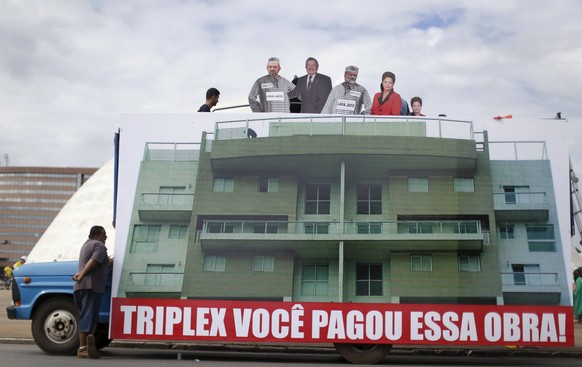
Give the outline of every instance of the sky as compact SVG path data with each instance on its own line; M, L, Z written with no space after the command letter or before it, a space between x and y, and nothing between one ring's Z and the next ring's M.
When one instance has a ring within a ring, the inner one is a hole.
M423 112L431 117L443 113L455 118L489 117L511 115L515 118L553 118L559 111L570 123L570 156L582 177L582 106L579 102L582 95L582 2L525 0L487 1L386 1L235 1L153 0L149 1L81 0L0 0L0 165L99 167L113 157L113 135L118 129L122 112L196 111L203 102L206 89L216 86L221 92L219 107L245 102L252 83L266 72L266 60L274 55L281 59L281 75L288 79L305 74L304 64L306 57L313 56L319 60L320 72L331 77L334 85L342 82L345 65L357 65L360 69L358 80L372 94L378 91L382 73L389 70L396 74L395 90L408 100L415 95L424 100Z

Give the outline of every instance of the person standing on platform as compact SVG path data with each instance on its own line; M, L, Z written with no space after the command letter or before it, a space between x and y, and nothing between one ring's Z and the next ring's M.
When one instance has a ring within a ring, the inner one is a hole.
M320 114L325 103L332 89L331 77L318 73L319 64L315 58L310 57L306 60L305 67L307 74L299 78L297 84L297 88L299 92L301 101L301 113Z
M252 87L248 97L250 107L253 112L273 112L290 113L290 99L298 96L299 94L295 87L295 85L283 77L279 75L281 68L279 58L273 57L268 59L267 68L268 74L257 79Z
M364 87L356 83L359 71L358 67L350 65L346 67L344 75L344 82L338 85L332 89L323 108L322 113L332 114L355 115L361 114L365 115L369 114L372 103L368 92Z
M202 105L201 106L197 112L211 112L211 108L217 105L218 101L219 101L220 93L216 88L211 88L207 90L206 95L206 102Z

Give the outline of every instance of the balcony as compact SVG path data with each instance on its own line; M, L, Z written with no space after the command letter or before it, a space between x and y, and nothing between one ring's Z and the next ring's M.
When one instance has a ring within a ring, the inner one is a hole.
M182 289L183 278L184 274L175 272L130 272L125 292L140 293L180 293Z
M255 170L259 167L263 170L292 170L305 175L319 174L324 175L334 174L342 161L346 163L347 170L352 174L368 176L387 171L400 172L413 170L416 174L423 172L444 171L470 173L476 171L477 151L472 122L466 121L398 116L328 116L304 117L258 119L217 122L212 144L208 146L213 170ZM246 138L250 128L258 135L253 139Z
M398 221L376 222L346 222L343 227L339 222L307 221L298 222L284 221L248 221L234 220L232 221L205 221L199 237L203 247L217 249L251 247L263 250L267 245L269 249L297 250L305 246L309 247L330 245L335 247L339 241L345 241L347 245L370 244L383 247L395 251L423 250L480 251L487 236L481 230L480 221Z
M154 222L158 221L165 222L190 222L194 199L194 194L190 193L142 193L138 209L139 219L143 222Z
M523 272L501 272L502 290L505 304L521 304L546 305L559 304L561 290L559 277L557 273Z
M493 193L495 215L498 222L544 222L548 220L549 208L545 192L508 192L504 193Z

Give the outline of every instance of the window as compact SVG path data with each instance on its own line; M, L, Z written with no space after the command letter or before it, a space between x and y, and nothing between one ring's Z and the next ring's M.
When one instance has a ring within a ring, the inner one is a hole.
M145 285L156 286L167 285L171 285L173 282L173 274L164 274L167 273L173 273L175 268L175 264L148 264L146 270L145 281Z
M432 256L430 255L412 255L410 256L411 264L411 271L422 272L428 272L432 271Z
M185 195L179 195L185 193L186 187L177 187L163 186L159 188L158 204L165 205L185 204Z
M258 191L261 192L278 192L279 182L278 178L270 178L260 177L259 180L259 184Z
M268 223L255 224L253 227L253 233L258 234L274 234L278 233L278 225L275 223L270 223L266 222Z
M357 214L382 214L381 186L357 185Z
M459 255L458 259L459 261L459 271L462 272L479 272L481 271L480 262L480 256L476 255Z
M382 224L380 223L357 223L357 233L360 234L381 234L382 232Z
M207 233L234 233L234 226L235 225L224 222L208 222L207 225Z
M541 285L541 278L540 269L539 265L535 264L528 264L530 265L522 264L512 264L513 277L514 285Z
M526 204L529 200L529 195L527 194L530 190L529 186L505 186L503 187L505 194L505 204Z
M225 267L226 259L224 256L205 256L204 258L203 271L212 272L223 272L225 271Z
M301 296L328 296L329 288L329 268L327 264L309 264L303 266L302 274Z
M382 264L373 263L369 264L356 264L356 296L382 296Z
M468 222L459 222L458 227L455 227L454 232L457 233L479 233L479 226L478 222L475 222L472 221Z
M503 226L499 226L499 233L500 239L515 239L515 234L514 225L501 225Z
M424 177L410 177L412 178L408 178L408 192L428 192L428 178Z
M329 223L305 223L304 228L305 235L306 234L329 234Z
M134 227L133 236L132 247L130 252L137 253L148 253L157 252L158 248L159 233L161 226L157 225L137 225Z
M527 234L529 251L532 252L551 252L555 251L555 244L554 229L552 225L526 225L526 230Z
M331 187L328 183L323 185L306 185L305 190L305 214L330 214L330 197Z
M473 192L475 191L474 178L472 177L468 178L462 177L454 177L454 191L457 192Z
M272 272L274 269L274 257L272 256L256 256L253 258L252 271L255 272Z
M408 222L410 223L403 222L399 222L398 225L398 233L421 234L429 234L434 232L435 222Z
M234 184L234 179L232 178L221 178L217 177L219 178L214 178L213 185L213 192L233 192Z
M169 234L168 238L171 239L182 239L186 238L188 228L187 226L175 225L170 225Z

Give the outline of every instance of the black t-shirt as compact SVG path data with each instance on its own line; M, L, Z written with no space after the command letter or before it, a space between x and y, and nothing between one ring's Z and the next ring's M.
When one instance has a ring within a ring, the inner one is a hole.
M197 112L210 112L210 108L207 104L203 104L199 109Z

